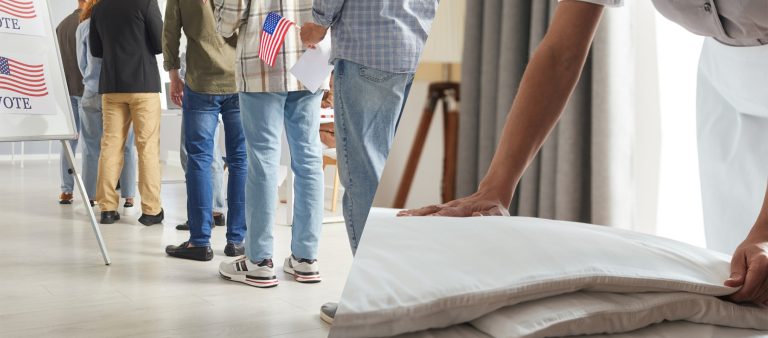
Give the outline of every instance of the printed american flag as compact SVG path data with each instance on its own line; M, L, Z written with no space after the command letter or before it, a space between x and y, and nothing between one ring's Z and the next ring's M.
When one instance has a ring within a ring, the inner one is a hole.
M43 65L30 65L8 58L0 56L0 90L5 90L14 92L25 96L36 97L44 96L48 94L45 79L45 75Z
M36 13L34 3L30 1L8 0L0 0L0 12L10 15L10 16L22 19L32 19L36 17Z
M285 18L274 12L270 12L265 20L261 37L258 57L271 67L273 66L277 55L283 46L287 32L295 23Z

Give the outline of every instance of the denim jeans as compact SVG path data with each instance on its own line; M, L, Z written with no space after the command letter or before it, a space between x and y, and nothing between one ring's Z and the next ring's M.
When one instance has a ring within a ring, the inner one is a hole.
M224 212L226 208L226 200L223 189L224 179L224 160L223 160L219 144L219 126L217 121L216 130L214 136L214 151L211 169L212 177L213 202L212 207L213 212ZM186 175L188 158L185 143L185 135L183 118L182 114L182 121L180 143L180 159L182 167Z
M370 68L342 59L336 61L334 74L335 92L335 126L340 180L345 189L343 200L343 212L352 252L355 253L359 244L395 134L413 79L413 74L391 73Z
M70 167L65 151L62 146L60 153L61 193L73 193L74 189L74 179L73 175L69 173ZM71 103L73 111L76 128L78 133L80 132L80 105L81 97L77 96L70 96ZM79 136L76 139L69 141L73 152L73 155L77 153L77 149ZM88 194L91 199L93 195Z
M322 168L322 150L319 135L321 93L313 94L308 91L297 91L280 93L240 93L241 107L243 111L242 118L247 140L249 168L246 190L246 215L248 226L248 233L246 241L246 256L252 261L256 262L273 257L273 230L278 198L278 181L282 134L285 129L291 155L291 167L295 177L294 193L295 201L291 248L292 254L298 258L316 259L323 215L323 198L324 180Z
M97 93L91 92L86 89L81 100L81 133L83 144L82 150L83 154L83 167L82 174L85 187L89 197L94 200L96 195L99 159L101 151L101 141L103 133L102 96ZM124 154L124 163L120 178L121 192L121 197L127 198L136 196L136 183L137 173L136 150L134 143L134 133L132 127L128 134L125 145Z
M211 168L214 156L214 142L220 114L224 125L226 154L229 166L227 194L228 209L226 238L229 243L243 243L246 231L245 210L245 184L247 169L245 139L240 114L238 94L212 95L195 92L185 86L183 102L185 145L188 157L186 173L187 189L187 212L190 230L190 243L196 246L210 246L210 239L213 222L212 212L213 188Z

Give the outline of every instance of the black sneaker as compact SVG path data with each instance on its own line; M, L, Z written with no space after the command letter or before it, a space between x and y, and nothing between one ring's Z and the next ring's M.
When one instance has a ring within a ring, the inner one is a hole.
M164 219L164 209L163 211L162 208L160 213L156 215L152 215L142 214L142 215L138 220L140 223L146 226L149 226L162 223Z
M243 244L227 243L224 250L225 255L229 257L235 257L243 255L245 250Z
M100 224L113 224L117 221L120 220L120 216L118 212L116 211L104 211L106 212L101 212L101 217Z
M190 247L188 242L184 242L177 246L173 245L167 246L165 252L170 256L185 259L201 261L209 261L213 259L214 255L212 250L210 246L200 247Z
M220 214L218 215L214 215L213 218L214 221L213 222L214 226L225 226L226 224L225 218L224 214Z

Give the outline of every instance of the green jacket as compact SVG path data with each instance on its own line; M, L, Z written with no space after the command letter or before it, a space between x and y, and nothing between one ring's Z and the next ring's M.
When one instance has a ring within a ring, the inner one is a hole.
M213 1L209 0L205 5L199 0L168 0L163 31L163 42L164 70L181 69L180 49L182 29L187 40L186 57L186 68L185 83L193 91L206 94L229 94L237 92L235 77L235 65L237 34L226 39L217 33L213 10Z

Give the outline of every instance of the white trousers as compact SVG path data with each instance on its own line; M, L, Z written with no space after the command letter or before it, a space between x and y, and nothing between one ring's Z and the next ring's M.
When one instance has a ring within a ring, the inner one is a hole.
M768 45L755 47L733 47L724 45L713 39L707 39L704 44L699 66L697 97L697 128L702 198L707 247L731 255L736 247L742 242L756 220L763 202L768 181Z

